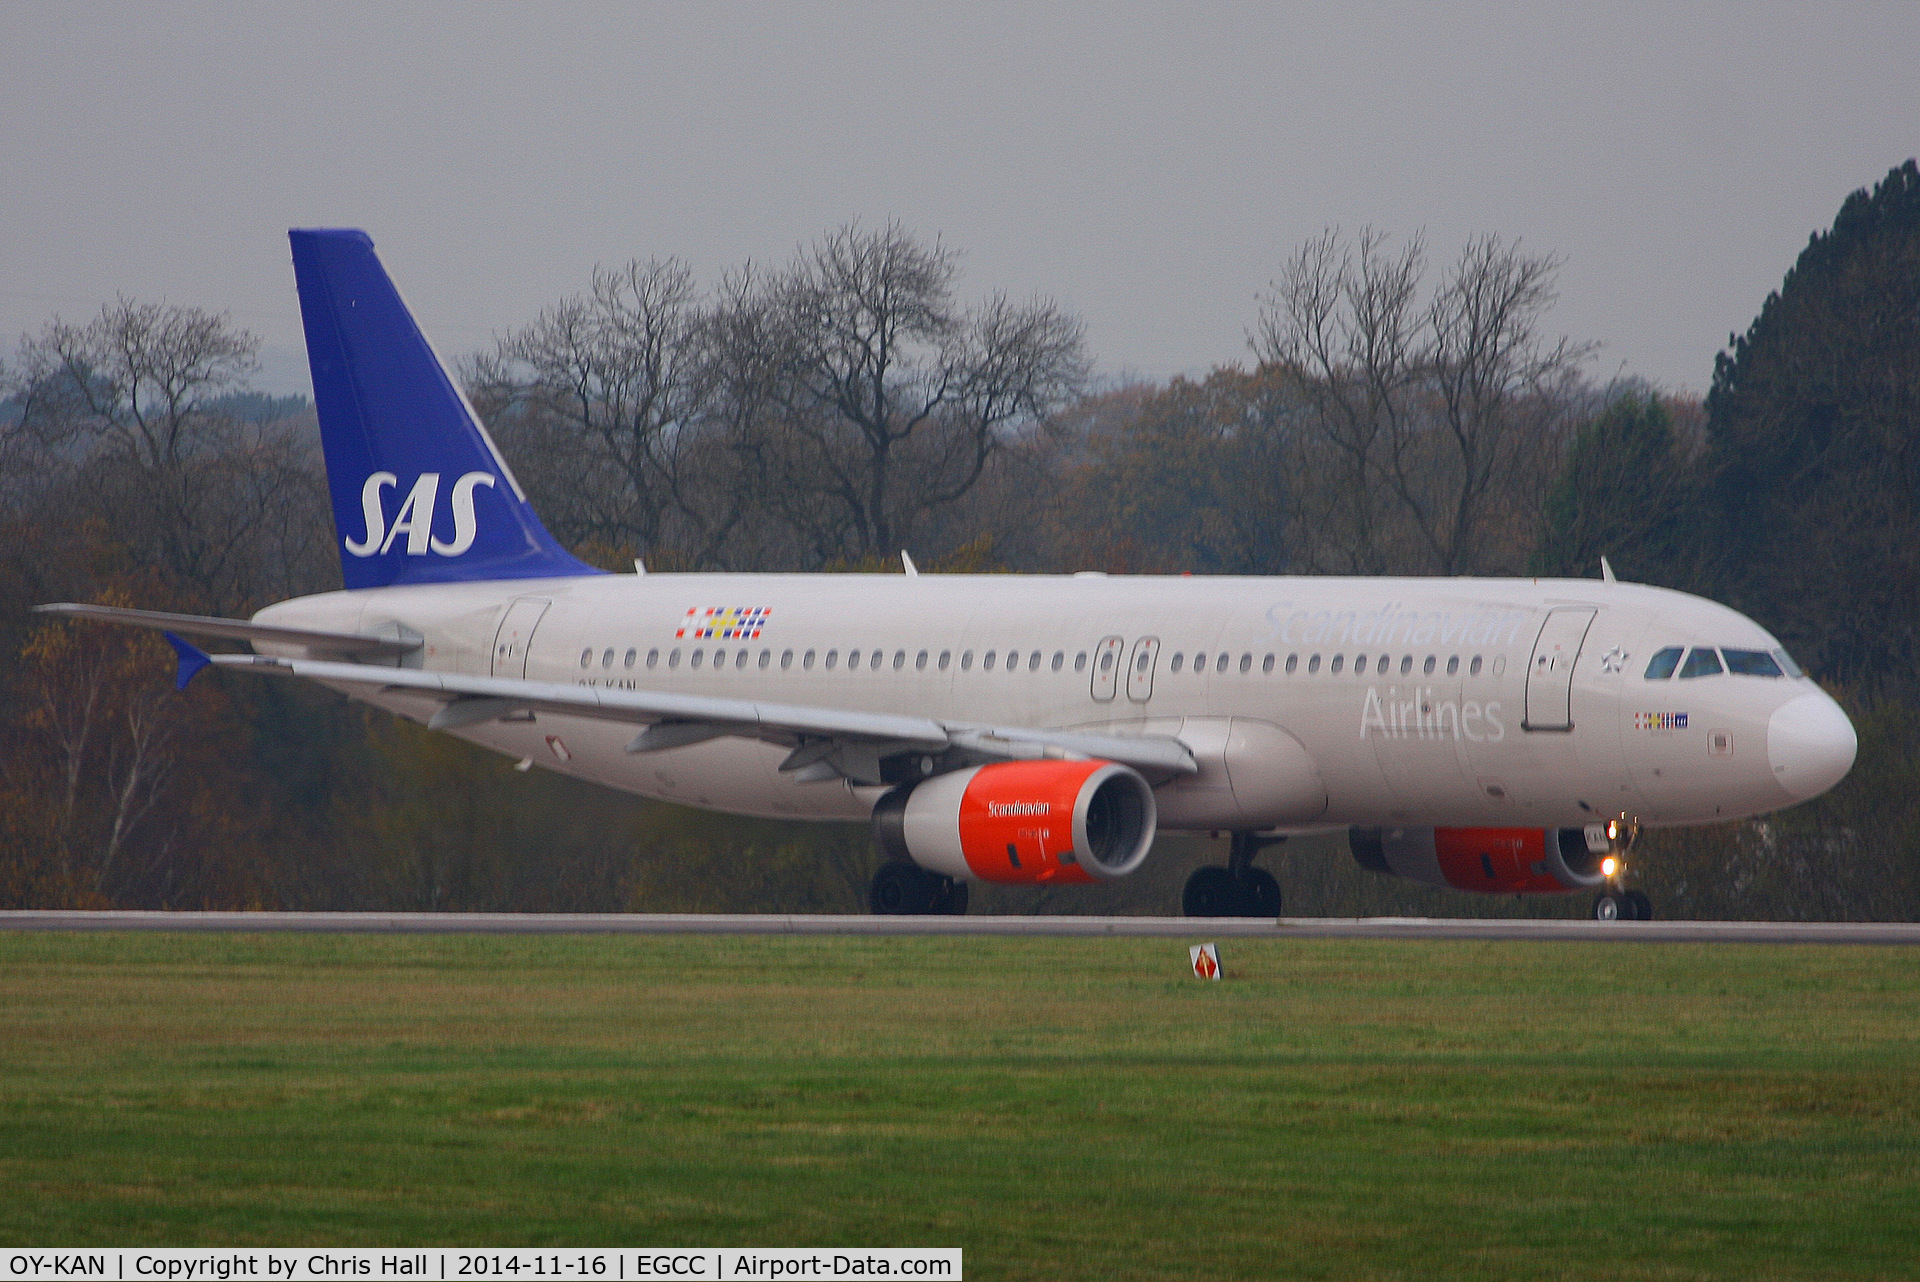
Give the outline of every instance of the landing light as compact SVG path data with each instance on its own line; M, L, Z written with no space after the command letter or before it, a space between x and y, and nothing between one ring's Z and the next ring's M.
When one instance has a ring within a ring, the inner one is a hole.
M1601 861L1601 871L1605 877L1612 878L1618 870L1619 862L1615 856L1608 856Z

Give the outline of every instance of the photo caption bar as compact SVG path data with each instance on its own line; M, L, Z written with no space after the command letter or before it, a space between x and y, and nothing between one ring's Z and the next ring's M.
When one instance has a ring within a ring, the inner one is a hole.
M685 1248L559 1249L399 1248L310 1249L260 1248L13 1249L0 1254L0 1281L36 1282L55 1279L103 1279L114 1282L324 1282L424 1279L441 1282L485 1279L496 1282L627 1282L640 1279L674 1279L717 1282L852 1278L962 1279L962 1249L957 1248Z

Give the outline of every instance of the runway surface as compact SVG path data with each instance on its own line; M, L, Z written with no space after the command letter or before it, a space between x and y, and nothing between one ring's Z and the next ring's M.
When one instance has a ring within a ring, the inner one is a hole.
M1370 918L1197 919L1153 917L893 917L832 915L405 913L252 912L107 912L0 910L1 930L481 934L796 935L879 935L1224 938L1267 939L1316 938L1775 943L1920 945L1920 924L1702 921L1606 922L1579 920Z

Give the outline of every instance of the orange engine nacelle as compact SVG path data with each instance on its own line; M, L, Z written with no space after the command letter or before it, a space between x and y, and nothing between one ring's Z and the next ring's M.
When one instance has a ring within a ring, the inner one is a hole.
M1157 812L1151 788L1135 770L1111 762L1043 760L1001 763L966 769L897 788L882 797L872 814L877 838L884 852L952 878L1015 884L1088 882L1125 876L1145 860L1155 831Z
M1357 862L1367 869L1438 886L1489 893L1564 893L1597 887L1606 881L1600 865L1605 850L1594 850L1582 828L1385 828L1351 828L1350 844Z

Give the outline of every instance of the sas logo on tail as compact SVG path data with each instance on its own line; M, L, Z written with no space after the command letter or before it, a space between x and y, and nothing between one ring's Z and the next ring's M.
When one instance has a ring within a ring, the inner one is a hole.
M432 472L420 474L389 525L386 520L381 491L399 485L396 474L382 471L368 477L360 494L366 532L362 539L345 538L344 547L353 556L363 558L386 554L404 532L406 555L419 556L430 552L445 557L459 557L471 548L478 534L474 502L475 487L495 488L498 479L486 472L468 472L454 482L449 499L455 533L451 541L443 541L431 534L441 474Z

